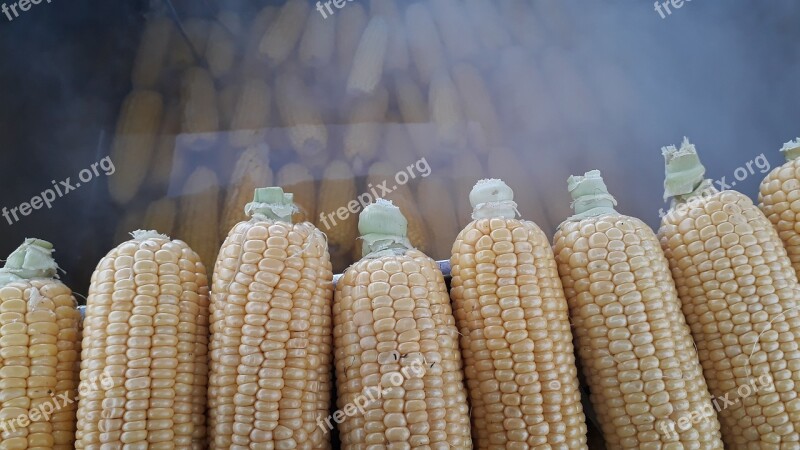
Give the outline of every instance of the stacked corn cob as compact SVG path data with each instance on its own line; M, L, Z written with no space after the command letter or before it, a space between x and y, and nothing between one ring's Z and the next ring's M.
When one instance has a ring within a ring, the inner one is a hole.
M694 147L686 139L679 149L671 146L664 149L666 165L665 197L673 197L673 207L663 219L659 233L662 247L668 259L688 323L692 331L710 391L715 397L726 400L719 414L723 438L730 449L795 448L800 444L800 382L800 351L800 321L798 280L780 240L768 219L746 196L734 191L717 191L709 180L704 179L705 168L701 164Z
M291 194L284 194L280 188L256 189L254 202L247 205L246 211L252 218L237 224L232 228L220 252L215 270L211 311L211 373L209 391L209 415L212 449L237 449L258 448L293 449L297 448L320 449L330 448L330 437L318 425L318 419L328 414L332 389L331 369L332 341L331 332L332 270L324 236L308 222L293 224L291 219L295 209Z
M0 398L0 419L2 426L1 449L50 449L67 450L75 447L75 399L78 391L80 342L79 337L80 315L76 309L77 303L69 288L56 279L57 266L51 255L53 249L50 243L36 239L27 239L24 244L9 256L4 267L0 271ZM105 380L97 379L96 385ZM109 388L103 382L103 389Z
M84 321L80 379L81 384L75 449L111 448L168 448L205 449L205 414L208 367L208 293L206 271L198 255L183 242L153 232L135 231L131 240L121 244L102 259L92 277ZM92 389L92 384L105 377L110 381L110 389Z
M582 367L591 390L591 399L600 421L608 448L623 449L665 448L669 446L680 448L723 449L717 420L687 324L681 312L681 306L667 262L654 233L640 220L620 214L613 209L617 201L608 193L598 170L581 177L570 177L569 186L576 214L560 225L554 239L555 254L577 336ZM684 430L675 426L686 419L690 426ZM695 412L709 415L693 423Z
M201 167L211 171L228 199L241 190L233 164L251 147L268 144L270 170L290 184L308 219L318 211L314 200L323 183L306 181L323 179L330 160L348 163L358 192L369 192L368 169L374 162L390 162L393 175L423 156L436 166L436 202L460 197L448 179L459 159L479 160L465 168L490 165L496 148L509 148L514 161L533 136L519 135L519 130L549 132L549 115L540 113L546 81L518 68L533 68L529 53L542 45L524 28L533 23L534 9L516 0L509 6L480 1L429 0L415 3L392 0L354 1L324 17L304 0L291 0L256 12L232 6L243 2L223 2L214 14L200 15L207 8L190 8L188 15L179 7L180 24L170 20L167 11L156 10L146 25L131 76L136 89L123 107L115 152L128 169L111 180L111 195L118 204L146 210L149 203L168 197L180 205L188 177ZM432 194L431 186L419 186L419 176L393 195L397 203L423 203L419 193ZM439 230L428 224L425 234L438 236L431 256L441 259L449 255L441 241L452 241L458 229ZM523 210L551 231L556 220L545 215L562 212L525 204ZM240 207L224 205L206 213L208 220L231 224L229 212ZM355 199L340 191L327 194L327 201L338 208ZM387 130L395 123L406 130L408 147ZM511 52L512 66L493 64L492 59ZM174 228L179 239L197 239L185 233L180 216ZM520 188L534 193L532 177L522 177ZM343 270L355 257L336 258L336 270ZM127 142L135 140L141 148L133 159ZM145 225L133 215L123 228ZM474 179L485 174L470 171L457 176ZM157 113L156 96L160 96L166 114ZM509 96L514 101L497 103L493 98ZM224 233L211 241L224 240Z
M399 448L464 449L471 448L467 402L455 323L442 274L433 260L412 247L407 237L407 223L397 207L384 199L365 207L359 218L359 230L362 236L364 258L348 269L337 284L334 305L334 339L338 405L347 415L339 427L344 449L369 448Z
M470 392L474 438L478 448L587 448L586 428L580 397L567 305L552 250L543 232L532 222L517 220L513 191L499 179L478 181L470 194L474 220L456 237L451 260L453 298L464 355L466 377Z
M800 200L800 158L800 137L795 141L788 141L781 150L787 161L783 166L773 169L765 178L760 185L759 206L764 214L768 217L777 231L784 244L796 273L800 273Z

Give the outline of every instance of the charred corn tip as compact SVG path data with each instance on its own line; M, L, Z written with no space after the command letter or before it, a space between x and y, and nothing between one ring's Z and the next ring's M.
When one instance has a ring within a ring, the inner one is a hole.
M695 146L689 142L685 136L680 148L674 146L662 147L662 154L665 159L665 174L666 176L664 184L665 188L664 199L666 200L671 197L688 194L694 191L704 178L705 172L705 168L700 161Z
M780 150L788 161L790 161L800 157L800 137L798 137L796 141L792 141L786 142Z
M576 213L573 218L577 219L605 214L611 214L615 213L614 207L617 203L614 197L609 193L599 170L593 170L586 173L582 176L573 175L568 178L568 189L573 200L571 206Z

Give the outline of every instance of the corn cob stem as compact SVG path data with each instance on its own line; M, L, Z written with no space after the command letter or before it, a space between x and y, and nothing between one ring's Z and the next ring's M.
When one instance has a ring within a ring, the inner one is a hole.
M665 258L654 233L640 220L617 213L614 209L616 201L608 192L598 170L570 178L568 184L576 214L560 225L554 240L556 259L576 330L582 367L591 391L591 399L598 416L608 449L676 448L723 449L719 426L687 324L681 312L681 304ZM709 415L696 422L690 419L699 411ZM682 423L687 420L690 425L687 429Z
M470 392L474 433L477 449L532 448L587 449L586 427L581 403L566 301L556 269L555 259L547 239L539 228L531 222L517 220L512 190L500 180L481 180L469 195L475 218L457 237L451 258L452 290L456 318L461 332L467 382Z

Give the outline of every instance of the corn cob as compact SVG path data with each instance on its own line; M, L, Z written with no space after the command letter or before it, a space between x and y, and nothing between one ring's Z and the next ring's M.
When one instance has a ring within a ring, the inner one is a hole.
M363 33L367 26L368 18L363 6L358 2L350 3L338 13L339 19L337 26L336 46L337 48L337 65L343 72L343 77L347 76L353 66L353 61Z
M592 393L591 399L600 421L608 449L680 448L723 449L720 428L694 346L668 265L657 238L650 228L639 219L619 214L613 209L617 202L608 192L598 170L581 177L570 177L569 183L575 214L560 226L553 240L557 262L576 332L582 367ZM673 430L671 425L680 422L685 416L691 425L685 430ZM691 422L696 411L710 414L695 423Z
M429 86L429 107L430 117L436 130L436 138L439 148L452 154L455 148L462 148L466 143L464 130L465 120L457 89L448 72L443 69L436 72Z
M442 43L431 13L424 3L415 3L406 8L405 19L405 25L407 32L409 51L418 73L420 79L424 86L428 85L436 71L446 63L445 54Z
M202 448L205 444L205 421L204 408L207 387L208 293L206 270L199 258L185 243L153 232L136 231L133 239L119 245L101 260L92 276L84 323L76 449L125 448ZM112 387L106 390L84 389L101 377L107 377Z
M386 21L380 15L371 19L362 35L353 60L353 65L347 83L347 92L352 95L369 95L375 92L382 78L389 39L389 29Z
M182 23L186 36L177 33L171 43L170 53L169 57L170 65L177 68L182 68L200 63L199 59L204 55L208 39L211 23L205 20L197 18L191 18Z
M412 247L406 236L406 223L398 209L386 201L379 200L362 211L359 223L365 257L346 271L337 284L334 305L334 342L338 405L348 415L339 426L343 449L370 448L471 449L468 409L455 323L442 273L432 259Z
M387 22L389 30L389 38L387 48L387 54L385 60L385 70L390 71L403 71L407 70L409 63L408 47L406 34L403 23L403 18L395 0L370 0L370 10L373 17L382 16Z
M455 199L457 214L459 221L468 221L472 216L473 209L469 200L469 195L474 185L474 179L481 179L485 177L486 171L477 156L473 153L467 153L453 160L450 169L450 177L453 181L453 196ZM516 167L516 163L511 165Z
M425 221L418 208L413 194L408 184L400 184L396 178L397 170L383 162L377 162L370 166L367 176L367 191L371 193L374 198L383 198L392 201L400 210L408 222L408 237L415 248L423 252L427 252L430 244Z
M79 320L80 315L76 308L77 303L70 289L58 280L56 275L58 267L52 257L52 244L38 239L26 239L24 243L8 257L4 268L0 269L0 394L2 398L0 413L3 431L0 446L4 449L52 449L65 450L74 448L76 408L74 401L77 396L80 364Z
M461 333L467 383L470 393L474 435L478 449L519 448L587 449L586 427L580 397L567 305L553 254L546 236L533 222L517 220L512 190L500 180L482 180L470 194L475 219L456 238L451 259L452 291L456 317Z
M298 53L300 63L306 67L319 68L323 68L329 65L334 54L336 33L336 16L326 18L318 14L311 14L309 17L305 27L305 31L301 39Z
M480 49L475 35L475 31L464 10L464 3L457 0L431 0L430 5L449 59L453 61L465 61L475 58L476 54Z
M267 29L265 34L260 42L259 53L272 67L276 67L285 61L295 48L300 38L309 15L310 8L306 0L289 0L283 6L275 19Z
M507 30L503 20L491 0L465 0L464 7L477 36L484 49L491 52L497 51L507 46L511 45L511 37Z
M201 150L206 148L216 140L216 134L219 130L220 123L216 93L213 80L209 72L199 67L194 67L187 70L183 76L181 90L182 114L181 131L189 149L194 150Z
M435 144L432 134L432 128L429 124L430 118L428 110L427 99L418 85L408 76L404 74L398 74L394 79L394 97L396 101L402 117L402 121L406 124L410 136L419 154L426 156L431 156Z
M223 207L223 212L220 222L220 235L223 240L234 225L243 219L242 212L245 206L252 197L252 191L261 186L268 186L273 184L273 174L268 163L267 156L270 149L263 145L247 148L242 154L236 164L228 186Z
M357 100L351 111L348 125L345 132L343 149L345 157L352 162L357 171L361 172L362 168L374 159L379 148L383 130L385 126L384 120L388 109L388 91L381 86L373 95Z
M248 30L246 34L243 60L242 64L243 68L243 74L247 76L258 76L267 73L260 56L259 49L261 41L270 25L277 15L278 11L277 7L273 6L266 6L257 13L251 22Z
M295 163L288 163L281 168L276 177L277 184L287 192L292 192L294 195L294 201L298 210L293 217L293 222L299 223L307 221L312 221L316 210L316 189L314 177L305 166Z
M174 25L168 17L157 17L148 21L145 26L134 63L132 74L132 83L135 89L152 89L159 83L165 64L173 33Z
M236 39L232 32L220 23L215 23L211 24L208 40L205 51L205 61L207 62L211 75L216 78L220 78L228 74L231 70L237 57L237 44Z
M800 224L800 201L800 158L800 137L795 141L788 141L781 150L787 160L785 164L772 170L760 184L759 207L772 223L783 242L796 273L800 274ZM761 157L766 161L762 153Z
M177 211L175 201L165 196L159 200L152 202L148 207L145 213L143 224L146 229L160 230L170 234L174 229ZM128 230L137 229L129 227ZM119 241L125 240L121 238Z
M425 218L428 226L428 232L432 239L431 250L431 255L435 260L448 259L452 250L452 243L459 231L458 226L458 218L456 214L455 204L447 187L443 182L430 178L423 178L417 188L417 200L421 216Z
M230 143L237 147L246 147L263 142L270 119L271 105L271 94L268 84L261 78L252 77L246 80L239 91L238 98L232 118L230 128L232 132L229 138Z
M480 150L487 149L502 144L503 131L501 127L499 117L491 97L493 97L477 69L469 64L464 63L456 65L453 69L453 79L460 95L461 102L468 125L468 133L474 146Z
M211 170L204 167L199 167L188 178L183 188L183 194L180 200L177 228L179 236L196 250L206 268L213 268L219 246L219 184L216 174Z
M163 109L162 98L157 92L145 90L135 90L128 95L123 104L117 125L116 133L110 154L111 160L125 168L114 176L109 178L109 189L112 199L119 204L125 204L132 200L141 188L146 177L155 146Z
M175 146L176 137L180 132L180 120L181 112L179 102L174 101L167 104L160 127L159 134L156 140L154 153L145 184L162 192L166 191L172 178L180 169L176 163Z
M313 218L317 227L327 235L332 258L348 254L357 236L357 217L347 209L348 202L356 198L356 187L354 175L349 165L343 161L333 161L324 171L318 196L317 215Z
M211 324L211 372L209 394L209 416L214 439L211 449L273 448L277 449L330 449L330 438L317 421L329 413L332 387L332 356L331 306L333 293L332 270L323 234L309 223L293 224L291 218L293 207L290 194L284 194L280 188L257 189L254 202L245 209L252 219L235 224L222 247L214 276Z
M318 109L303 82L290 70L278 76L275 89L278 109L285 125L292 145L299 154L312 157L323 153L328 143L328 131Z
M797 350L800 331L797 276L777 234L769 221L750 199L735 191L717 191L710 180L703 180L705 171L692 144L685 140L680 149L671 146L664 149L666 165L665 197L673 197L673 206L662 220L659 236L683 305L683 311L693 334L711 395L727 400L719 414L723 439L732 450L795 448L800 444L800 400L797 395L800 391L800 354ZM756 378L762 386L754 388Z

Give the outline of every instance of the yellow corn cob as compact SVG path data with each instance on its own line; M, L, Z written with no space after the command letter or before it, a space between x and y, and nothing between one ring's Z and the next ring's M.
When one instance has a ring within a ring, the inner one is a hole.
M289 0L285 4L267 30L260 43L259 52L264 59L273 67L278 66L286 60L295 48L300 38L309 15L310 8L306 0Z
M436 146L433 135L432 128L429 124L430 119L429 116L427 100L419 86L408 76L404 74L399 74L395 77L394 84L395 91L393 96L396 99L403 121L408 129L409 134L419 154L427 157L432 155L433 150Z
M332 271L324 235L308 222L297 224L291 223L291 194L284 194L280 188L257 189L254 203L248 205L248 211L253 217L234 226L222 247L215 271L211 312L211 372L209 392L209 420L213 438L212 449L272 448L277 449L330 449L330 437L317 421L329 414L332 388ZM275 208L278 203L284 203L288 209Z
M356 171L361 172L363 167L374 159L379 148L383 130L385 126L384 120L388 109L389 99L388 91L381 86L373 95L359 99L352 108L349 119L349 124L345 132L343 149L345 157L352 161Z
M328 144L328 132L319 110L301 79L290 70L278 76L275 89L276 93L277 106L293 147L299 154L312 157L323 153Z
M608 192L597 170L580 177L571 177L568 182L576 214L561 224L554 238L554 251L575 328L582 367L592 394L591 399L603 430L608 449L669 448L723 449L720 428L690 333L681 309L681 305L668 265L657 238L650 228L639 219L622 215L614 210L615 200ZM679 429L674 425L689 420L687 429ZM697 411L707 416L693 423Z
M370 166L367 176L367 192L371 193L374 198L384 198L391 201L400 208L401 212L408 222L408 236L414 247L423 252L427 252L430 244L425 221L418 208L413 194L408 184L401 184L397 182L396 177L398 170L405 170L405 168L395 169L383 162L377 162ZM384 192L387 188L390 192Z
M389 29L389 39L387 49L387 54L385 60L385 69L388 71L403 71L407 70L409 63L408 45L402 16L395 0L370 0L370 11L373 17L378 16L382 16L387 22Z
M207 63L211 74L216 78L220 78L228 74L231 70L237 57L237 44L235 36L225 27L221 24L216 22L211 24L208 40L205 51L205 60Z
M109 189L112 199L120 204L128 203L138 193L146 177L155 146L162 115L163 106L161 96L154 91L140 90L134 90L124 101L118 121L116 132L110 155L113 162L127 168L109 178Z
M342 255L348 255L357 236L357 217L347 209L348 202L356 198L356 185L354 175L348 163L344 161L333 161L324 171L318 196L317 215L313 218L317 227L327 235L332 258Z
M491 52L496 51L511 44L511 37L498 11L490 0L465 0L464 7L477 36L484 49Z
M352 95L361 95L374 94L382 78L389 39L389 28L386 21L380 15L371 19L361 38L353 60L353 65L347 83L347 92Z
M145 26L134 63L132 74L132 83L135 88L146 89L154 88L159 83L173 35L174 25L168 17L157 17L148 21Z
M796 273L800 274L800 200L800 159L796 159L800 152L800 137L795 141L791 141L786 143L781 150L787 160L785 164L772 170L760 184L759 207L772 223L783 242ZM768 163L762 153L763 161Z
M273 185L273 174L268 163L267 157L269 149L262 145L247 148L239 157L227 187L222 216L220 220L220 235L223 240L235 224L242 220L245 205L252 199L252 193L257 187Z
M182 115L181 130L189 149L196 150L204 149L216 140L216 134L219 130L220 123L216 93L213 80L209 72L199 67L194 67L187 70L183 76L181 90Z
M473 27L464 10L464 3L457 0L431 0L430 5L449 59L453 61L463 61L472 59L480 49L475 34Z
M327 18L323 18L320 14L311 14L305 26L305 31L301 39L298 54L300 63L306 67L323 68L329 65L333 56L336 42L336 16L331 16Z
M255 76L262 75L267 72L259 52L260 43L270 25L278 14L278 8L274 6L265 6L255 16L251 22L247 32L242 65L243 67L243 73L247 76Z
M458 226L459 222L456 213L455 204L447 187L443 182L430 178L424 178L419 183L417 190L417 200L421 216L426 219L429 233L432 239L431 250L431 256L436 260L447 259L451 256L452 244L459 231Z
M194 248L207 268L212 268L219 249L219 184L216 174L211 170L204 167L198 167L189 177L184 185L180 201L177 228L179 236Z
M333 310L336 377L339 407L348 415L339 426L343 450L362 448L382 448L471 449L468 408L456 327L443 276L436 263L422 252L412 248L406 237L406 223L398 209L387 202L379 200L379 204L369 205L361 215L359 226L364 242L366 256L347 270L337 284Z
M233 129L233 122L236 112L244 82L237 77L226 78L219 90L217 98L218 111L220 122L220 129Z
M175 201L165 196L159 200L152 202L148 207L145 213L143 224L146 229L159 230L165 233L171 233L174 228L177 211ZM128 231L136 228L129 227ZM125 240L120 238L120 241Z
M75 448L76 401L80 369L79 314L76 301L70 289L56 278L57 266L52 257L52 244L36 239L26 239L22 246L9 256L4 268L0 269L0 397L0 418L3 430L0 447L6 449L47 449L66 450Z
M680 149L671 146L664 149L666 164L665 196L674 197L673 206L663 219L659 233L662 247L668 259L688 323L691 328L711 394L718 399L725 399L719 414L723 438L731 450L794 448L800 446L800 398L800 382L800 355L797 350L800 333L799 295L797 277L776 232L769 221L748 197L734 191L717 191L709 180L703 180L705 170L698 159L695 148L686 139Z
M445 54L442 43L431 13L424 3L415 3L406 8L405 19L405 25L407 32L409 51L423 85L427 86L434 74L446 61Z
M493 96L488 89L478 70L469 64L463 63L456 65L453 69L453 79L460 95L461 104L467 121L467 129L473 145L480 151L487 150L491 147L501 145L503 132L497 111L492 100Z
M441 150L453 153L455 148L462 148L466 143L464 128L465 122L462 108L457 89L448 72L443 69L436 72L429 86L429 107L430 117L436 130L436 139Z
M348 5L337 13L338 17L336 42L337 50L337 65L343 73L344 77L348 75L353 65L354 58L363 33L367 25L368 19L367 15L361 3L358 2L348 3Z
M263 78L253 78L246 79L239 91L238 98L231 121L229 142L236 147L247 147L264 141L264 137L266 133L270 118L271 106L271 93L268 85Z
M206 270L199 258L185 243L153 232L136 231L133 239L119 245L101 260L92 276L84 322L80 396L76 449L111 448L205 448L205 407L207 385L208 293ZM112 388L103 390L90 389L91 383L106 376Z
M469 195L474 185L476 179L482 179L486 176L486 171L475 153L470 152L462 155L452 161L452 165L450 169L450 178L454 180L453 187L453 196L455 201L458 218L461 223L471 220L473 209L469 200Z
M189 40L181 34L176 33L171 43L170 53L169 57L170 63L173 67L181 68L201 63L198 59L204 55L209 34L211 23L207 20L196 18L191 18L183 22L183 28Z
M514 219L513 191L500 180L484 180L477 184L470 195L476 219L460 232L453 246L451 294L455 307L455 314L461 333L466 377L471 399L473 431L477 449L524 448L587 449L586 427L580 397L567 304L559 277L553 252L546 236L533 222Z
M166 107L160 127L159 135L156 141L154 154L145 185L163 191L167 189L172 178L180 169L175 162L175 140L180 131L180 120L181 112L179 102L175 101L169 103Z
M276 176L276 183L286 191L294 193L294 202L299 211L293 216L293 222L298 223L309 221L314 221L313 217L316 212L316 189L314 177L305 166L295 163L290 163L283 166L278 172Z

